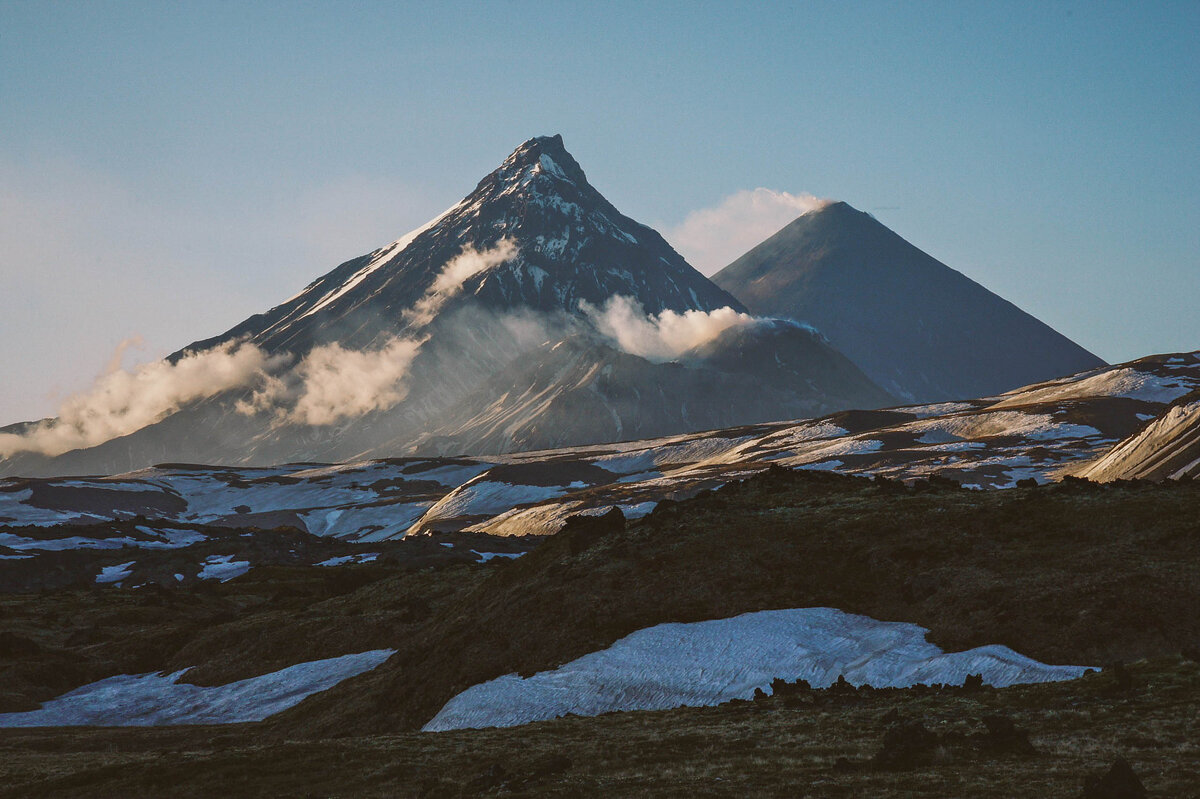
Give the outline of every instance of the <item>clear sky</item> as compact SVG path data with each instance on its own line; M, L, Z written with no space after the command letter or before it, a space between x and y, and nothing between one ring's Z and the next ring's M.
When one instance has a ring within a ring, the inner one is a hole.
M911 242L1019 305L1110 361L1200 346L1200 3L953 2L609 3L0 2L0 424L53 413L58 401L104 372L122 341L141 338L124 362L155 358L278 303L339 262L383 245L457 201L523 139L559 132L598 189L628 215L658 228L707 272L725 255L687 246L688 219L733 220L761 211L772 225L793 198L776 192L841 199L873 214Z

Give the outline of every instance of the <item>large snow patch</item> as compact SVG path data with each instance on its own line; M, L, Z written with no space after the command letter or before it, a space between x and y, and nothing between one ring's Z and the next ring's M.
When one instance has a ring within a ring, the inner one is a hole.
M0 727L85 726L150 726L235 723L260 721L297 704L310 695L327 689L346 679L373 669L393 654L394 650L382 649L293 665L278 671L220 686L206 687L179 682L187 669L168 674L120 675L83 686L46 703L38 710L0 715Z
M513 673L472 687L452 698L425 727L424 731L513 726L573 714L589 716L616 711L715 705L729 700L751 698L756 688L768 690L772 679L805 679L815 687L827 687L843 674L850 683L899 688L919 683L962 683L967 675L982 673L984 682L995 686L1074 679L1082 675L1086 667L1045 665L996 644L956 653L945 653L925 640L926 629L913 624L881 621L828 608L806 608L749 613L731 618L686 624L668 623L637 631L605 649L582 657L552 671L540 672L524 680Z

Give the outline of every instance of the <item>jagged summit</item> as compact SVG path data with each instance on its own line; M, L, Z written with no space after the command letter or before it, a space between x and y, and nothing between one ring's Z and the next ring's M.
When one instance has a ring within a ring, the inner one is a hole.
M715 275L713 281L743 301L756 314L788 317L811 323L881 386L896 395L916 402L986 396L1035 382L1102 366L1103 361L1019 308L913 246L873 217L841 201L802 215Z
M694 269L656 231L625 216L589 184L582 169L557 136L531 138L520 145L465 198L435 219L384 247L340 265L289 300L234 327L221 336L192 344L187 350L203 350L231 339L244 338L270 351L302 352L317 344L336 342L353 347L368 347L413 325L413 317L404 313L433 291L442 273L455 258L469 252L489 254L486 267L472 272L455 287L455 296L437 307L448 316L469 302L492 311L529 310L578 314L581 300L598 305L617 293L636 298L648 312L729 307L742 310L741 304Z
M523 171L532 167L553 178L569 181L580 185L587 184L587 178L582 168L565 147L561 134L550 136L533 137L519 145L490 177L497 176L502 180L508 180ZM485 178L481 185L489 179Z

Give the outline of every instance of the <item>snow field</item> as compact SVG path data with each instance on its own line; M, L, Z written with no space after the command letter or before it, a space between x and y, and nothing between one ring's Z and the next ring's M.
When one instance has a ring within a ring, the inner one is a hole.
M825 607L751 612L731 618L685 624L667 623L637 631L605 649L525 679L511 674L474 686L452 698L423 729L429 731L512 726L573 714L591 716L613 711L667 709L682 706L715 705L733 699L750 699L756 688L768 691L772 679L806 680L815 687L828 687L842 675L851 683L883 687L900 687L923 683L961 684L967 675L981 673L986 684L1001 687L1013 684L1074 679L1082 675L1086 667L1045 665L996 644L948 654L924 640L927 630L914 624L881 621Z

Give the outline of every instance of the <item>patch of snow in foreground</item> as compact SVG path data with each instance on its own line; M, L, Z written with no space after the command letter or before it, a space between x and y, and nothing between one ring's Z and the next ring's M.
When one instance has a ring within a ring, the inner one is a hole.
M642 518L652 512L659 502L655 501L645 501L640 503L630 504L623 504L618 506L627 520Z
M366 563L375 561L378 557L379 553L361 553L348 555L332 557L326 560L316 563L315 566L329 567L343 565L353 563Z
M395 650L381 649L294 665L275 672L220 686L207 687L178 682L187 669L168 674L120 675L86 685L45 703L37 711L0 714L0 727L84 726L152 726L254 722L292 707L310 695L327 689L346 679L373 669L393 654Z
M352 562L356 559L354 555L341 556L333 557L315 564L316 566L325 567L332 567L347 564Z
M479 552L471 549L471 552L479 557L479 562L484 563L496 558L515 559L521 557L525 552L509 553Z
M911 414L920 419L932 416L942 416L974 410L975 404L968 402L944 402L896 408L896 410Z
M831 460L818 463L806 464L801 468L812 471L832 471L843 468L844 464L841 460Z
M567 491L563 486L544 486L516 484L500 481L480 480L463 486L450 493L431 508L425 517L434 519L468 515L489 515L507 511L519 505L531 504L560 496Z
M982 673L984 682L995 686L1074 679L1084 674L1085 667L1044 665L997 644L950 654L925 641L926 629L913 624L881 621L828 608L807 608L749 613L731 618L686 624L667 623L637 631L605 649L582 657L556 669L522 679L513 673L472 687L452 698L422 730L427 731L513 726L573 714L589 716L618 711L716 705L731 699L751 699L756 688L767 690L772 679L806 680L816 687L828 687L842 674L853 684L892 687L939 683L961 684L968 674Z
M198 579L217 579L222 583L245 574L249 571L250 565L249 561L233 561L233 555L214 555L207 558L198 574Z
M136 561L132 561L121 564L105 566L97 576L94 581L99 584L116 583L121 581L130 576L132 567Z

